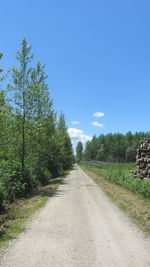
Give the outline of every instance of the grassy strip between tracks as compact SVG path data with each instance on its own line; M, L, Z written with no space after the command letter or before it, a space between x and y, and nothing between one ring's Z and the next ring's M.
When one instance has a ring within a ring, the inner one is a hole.
M39 187L37 191L31 196L25 199L21 199L17 200L13 203L7 206L5 211L0 214L0 248L7 244L9 240L16 239L17 235L19 234L25 230L25 223L35 212L36 211L44 205L50 197L54 195L56 191L60 184L62 184L64 179L68 173L66 173L64 177L60 177L53 179L51 179L49 184L44 186Z
M107 178L109 168L104 165L99 168L95 166L88 164L80 164L79 166L92 178L120 208L127 212L136 224L144 231L147 236L150 236L150 199L145 198L136 193L132 192L126 188L118 184L117 184L109 178ZM124 165L120 166L123 169L124 166L124 173L129 174L129 170L134 166ZM118 164L117 164L113 166L114 169L117 168Z

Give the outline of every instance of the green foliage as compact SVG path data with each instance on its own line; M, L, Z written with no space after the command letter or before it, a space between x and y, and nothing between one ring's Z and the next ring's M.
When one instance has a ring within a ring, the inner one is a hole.
M65 122L65 118L63 113L61 113L59 117L57 129L56 135L57 143L59 147L58 157L60 162L61 163L59 168L65 170L70 169L72 166L74 161L73 152L71 141L69 135L67 131L66 123Z
M127 147L125 154L125 158L126 162L134 162L136 158L136 150L134 146L129 147L131 146Z
M83 156L83 145L81 141L80 140L77 144L76 149L76 158L77 162L80 162L82 160Z
M53 110L52 101L49 95L49 89L46 82L47 76L45 73L45 65L42 65L39 61L34 67L31 65L33 56L31 52L31 47L24 38L22 41L20 50L17 50L16 56L17 66L12 68L10 73L11 77L11 81L8 86L8 92L6 95L6 90L1 90L0 93L0 209L8 202L14 201L18 197L27 195L35 189L40 184L46 184L49 180L58 175L63 174L65 170L71 168L74 159L72 147L70 138L68 134L63 113L60 116L58 124L57 119L56 112ZM3 56L0 53L0 58Z
M1 206L5 203L10 202L16 199L16 197L23 195L26 185L22 180L21 170L19 165L18 162L15 161L11 162L3 160L1 160L0 163L0 190L2 198Z
M116 183L117 184L122 186L146 198L150 198L150 181L146 180L143 180L139 178L133 178L130 173L131 170L135 168L134 164L120 163L121 164L117 163L109 164L111 163L108 163L104 164L98 164L95 166L94 164L94 166L90 164L83 164L85 167L92 171L105 177L105 178L110 180Z
M86 160L95 160L109 162L135 162L136 154L136 149L138 148L140 140L142 139L150 136L150 132L145 133L141 132L133 134L129 131L128 133L124 135L119 133L113 134L101 135L98 137L94 136L90 142L89 140L86 144L85 149L83 154L83 158Z

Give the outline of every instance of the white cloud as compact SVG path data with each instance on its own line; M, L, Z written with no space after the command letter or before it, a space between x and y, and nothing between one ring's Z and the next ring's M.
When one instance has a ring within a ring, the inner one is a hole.
M100 128L104 127L104 125L100 123L96 122L93 122L92 124L93 126L102 127Z
M79 124L79 121L72 121L72 124L75 125Z
M106 115L102 112L96 112L92 115L95 117L104 117Z
M71 138L73 144L77 144L78 141L81 141L83 144L87 142L87 141L92 139L92 137L84 134L82 130L74 128L69 128L68 131L69 135Z

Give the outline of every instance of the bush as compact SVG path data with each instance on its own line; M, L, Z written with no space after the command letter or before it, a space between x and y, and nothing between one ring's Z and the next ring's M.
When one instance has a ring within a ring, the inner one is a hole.
M1 207L2 207L4 203L11 202L13 201L23 193L25 189L25 183L22 182L23 179L22 178L20 169L19 164L18 164L15 162L10 162L5 160L1 160L0 163L0 192L1 196L0 199Z
M46 169L42 170L42 171L39 176L40 177L38 177L40 182L42 185L46 185L52 177L52 176L51 172L47 169Z

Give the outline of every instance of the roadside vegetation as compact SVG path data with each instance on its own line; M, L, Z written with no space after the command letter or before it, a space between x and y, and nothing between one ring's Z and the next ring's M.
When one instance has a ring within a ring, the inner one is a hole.
M58 186L63 183L65 176L61 177L59 177L49 181L50 182L46 185L38 187L34 193L26 198L17 200L12 203L7 205L5 209L5 211L1 212L0 217L0 248L4 246L9 241L16 238L18 234L20 234L23 230L24 232L25 223L35 212L36 211L44 205L48 199L56 193L57 194L56 189L57 191ZM69 172L66 172L66 176L67 174Z
M8 75L2 75L3 71L2 66L0 69L1 74L0 79L0 211L4 210L8 204L13 202L17 199L24 197L28 197L37 188L41 185L47 184L49 180L64 174L64 172L72 167L74 160L72 145L67 129L64 114L58 115L53 108L53 101L49 95L49 88L47 84L47 75L45 72L45 66L39 62L33 65L33 55L31 51L31 44L29 46L25 37L22 41L20 49L15 53L16 65L10 69ZM4 56L0 53L0 60Z
M135 164L128 164L106 163L94 165L85 163L80 163L79 166L95 181L118 206L127 212L138 225L143 229L146 234L150 235L150 181L145 181L138 178L132 178L129 171L135 168Z
M97 164L93 166L92 164L83 164L82 162L82 166L89 170L104 177L109 180L128 189L146 198L150 199L150 181L148 180L143 180L139 178L133 178L131 175L130 171L136 168L135 165L135 164L115 163L109 163Z

